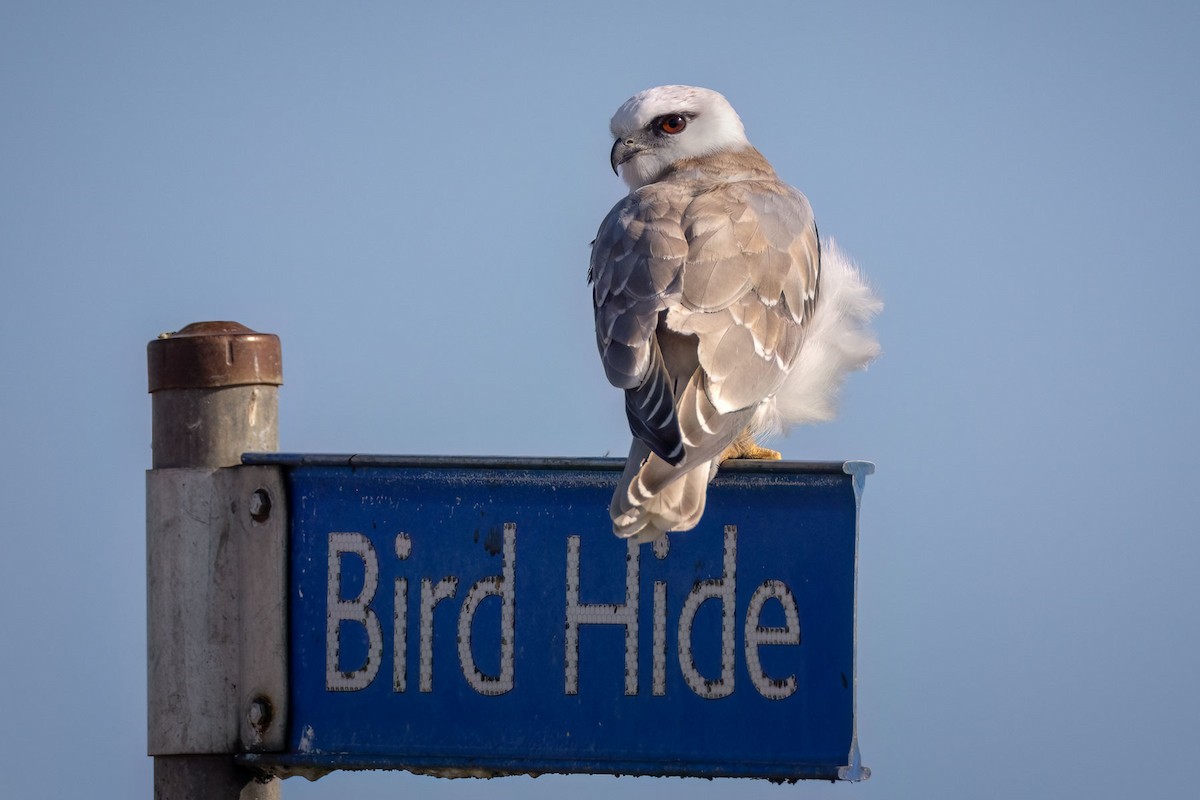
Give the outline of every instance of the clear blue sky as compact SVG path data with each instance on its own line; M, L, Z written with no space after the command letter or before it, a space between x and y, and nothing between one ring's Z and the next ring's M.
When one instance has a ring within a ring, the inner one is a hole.
M865 493L860 569L859 739L874 778L854 787L579 777L450 782L389 773L286 781L284 797L607 797L1104 798L1192 796L1200 714L1198 416L1200 141L1200 6L1194 3L657 3L494 3L2 3L0 11L0 363L3 367L0 592L0 793L7 797L149 797L151 761L145 757L144 472L151 460L144 345L158 333L205 319L232 319L283 338L282 447L295 451L594 456L627 449L620 395L606 385L594 351L586 268L589 240L623 187L608 169L608 117L630 93L661 83L693 83L723 91L743 116L751 139L812 200L821 229L857 257L888 305L877 326L886 353L868 373L852 377L839 422L797 431L781 444L787 458L869 458L879 466Z

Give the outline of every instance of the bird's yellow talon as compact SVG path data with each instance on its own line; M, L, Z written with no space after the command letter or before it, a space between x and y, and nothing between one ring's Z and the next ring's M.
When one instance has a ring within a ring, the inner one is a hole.
M726 448L719 457L721 462L732 459L782 460L782 455L779 451L759 446L748 435L740 438Z

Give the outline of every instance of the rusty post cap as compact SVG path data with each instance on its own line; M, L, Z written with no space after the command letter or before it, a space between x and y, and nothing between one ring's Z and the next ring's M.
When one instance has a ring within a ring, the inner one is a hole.
M232 386L261 384L282 385L282 365L280 340L276 335L256 332L239 323L226 321L209 321L189 324L178 332L163 334L147 345L149 393L167 389L215 388Z

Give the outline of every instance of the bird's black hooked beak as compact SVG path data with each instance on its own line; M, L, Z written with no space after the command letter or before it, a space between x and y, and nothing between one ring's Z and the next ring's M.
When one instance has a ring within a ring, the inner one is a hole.
M615 141L610 154L610 161L614 174L619 175L618 167L622 164L628 161L640 153L643 148L636 145L633 139L627 138L619 138Z

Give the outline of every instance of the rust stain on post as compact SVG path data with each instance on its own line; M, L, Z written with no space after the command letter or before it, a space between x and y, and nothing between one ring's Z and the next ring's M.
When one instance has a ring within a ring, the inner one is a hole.
M282 383L282 362L279 336L257 332L235 321L194 322L175 333L161 335L147 345L148 387L152 395L153 468L236 466L244 452L270 452L278 449L278 388Z
M280 341L277 335L257 332L239 323L226 321L209 321L190 324L177 332L165 335L149 343L147 348L149 393L170 389L216 388L249 385L283 385Z

